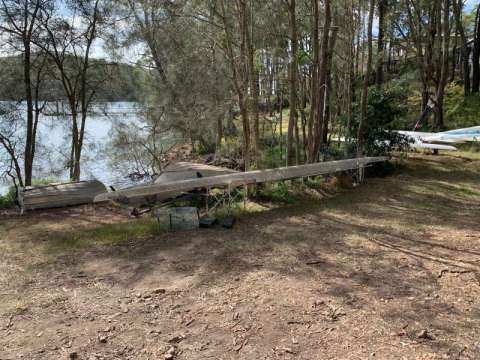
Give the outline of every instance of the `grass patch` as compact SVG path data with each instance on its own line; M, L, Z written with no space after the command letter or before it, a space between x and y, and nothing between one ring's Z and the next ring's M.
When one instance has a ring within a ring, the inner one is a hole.
M158 224L154 218L146 218L122 223L101 225L93 228L81 229L68 232L63 232L54 234L50 233L46 235L46 242L44 250L48 254L53 255L67 252L71 250L80 249L85 249L97 245L112 245L125 243L132 239L137 239L150 236L156 234L160 231Z

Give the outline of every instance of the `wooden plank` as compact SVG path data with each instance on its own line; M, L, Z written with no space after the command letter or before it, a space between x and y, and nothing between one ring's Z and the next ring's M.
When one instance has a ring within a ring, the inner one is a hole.
M275 181L328 174L359 168L375 162L382 162L389 159L386 157L366 157L359 158L303 165L236 173L223 175L157 184L136 187L108 193L102 194L95 197L94 202L101 202L110 200L126 202L132 202L141 201L146 199L159 201L167 199L180 193L200 188L225 187L234 187L242 185Z

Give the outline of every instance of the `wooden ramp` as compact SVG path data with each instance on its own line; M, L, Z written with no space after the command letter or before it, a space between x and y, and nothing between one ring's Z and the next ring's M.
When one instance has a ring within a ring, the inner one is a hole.
M165 200L176 196L182 193L201 188L228 187L231 188L239 186L260 183L336 173L368 166L369 164L386 161L389 157L366 157L359 158L294 166L263 170L259 170L192 179L136 187L108 193L97 195L93 201L100 202L111 200L127 203L152 202Z
M67 183L59 183L25 188L19 192L19 201L22 211L29 210L51 208L61 207L92 203L96 195L108 193L105 185L95 179L91 181L83 181Z

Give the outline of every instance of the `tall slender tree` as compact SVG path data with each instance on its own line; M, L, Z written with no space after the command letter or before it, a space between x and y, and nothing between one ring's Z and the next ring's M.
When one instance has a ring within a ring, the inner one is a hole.
M470 59L470 48L468 45L467 37L465 31L462 21L462 17L464 5L464 0L453 0L452 3L453 11L457 30L459 34L461 42L461 59L463 68L462 74L464 86L464 92L466 96L471 92L470 65L469 63Z
M24 185L27 186L31 185L34 159L35 155L38 118L35 114L35 95L34 84L37 77L34 73L33 59L35 56L32 49L34 45L32 41L38 31L40 19L50 5L50 0L2 0L0 6L0 32L5 33L9 41L10 47L20 52L22 56L23 66L23 79L25 95L26 109L26 129L25 148L23 156L24 160Z
M361 113L357 136L357 157L362 157L364 153L364 144L366 135L364 130L368 127L367 120L368 122L367 115L368 89L369 85L370 77L372 69L372 59L373 51L372 40L373 36L372 32L374 15L375 4L375 0L370 0L368 20L367 31L367 60L366 71L364 75L362 91L361 106Z
M296 154L294 138L297 126L297 98L298 76L298 40L297 31L296 8L296 0L287 0L287 5L289 17L290 39L290 43L291 51L289 67L290 92L289 103L290 111L287 136L287 165L293 165L298 158L298 154ZM298 136L295 137L298 141Z

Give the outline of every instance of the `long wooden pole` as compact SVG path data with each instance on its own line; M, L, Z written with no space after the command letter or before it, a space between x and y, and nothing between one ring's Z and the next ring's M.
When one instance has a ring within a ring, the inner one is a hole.
M329 174L355 169L373 163L386 161L389 157L364 157L360 158L317 163L263 170L258 170L194 179L158 184L149 185L131 188L109 193L101 194L95 197L94 202L102 202L110 200L118 201L127 203L132 202L148 200L157 201L168 199L181 193L200 188L225 187L233 187L245 185L291 179Z

